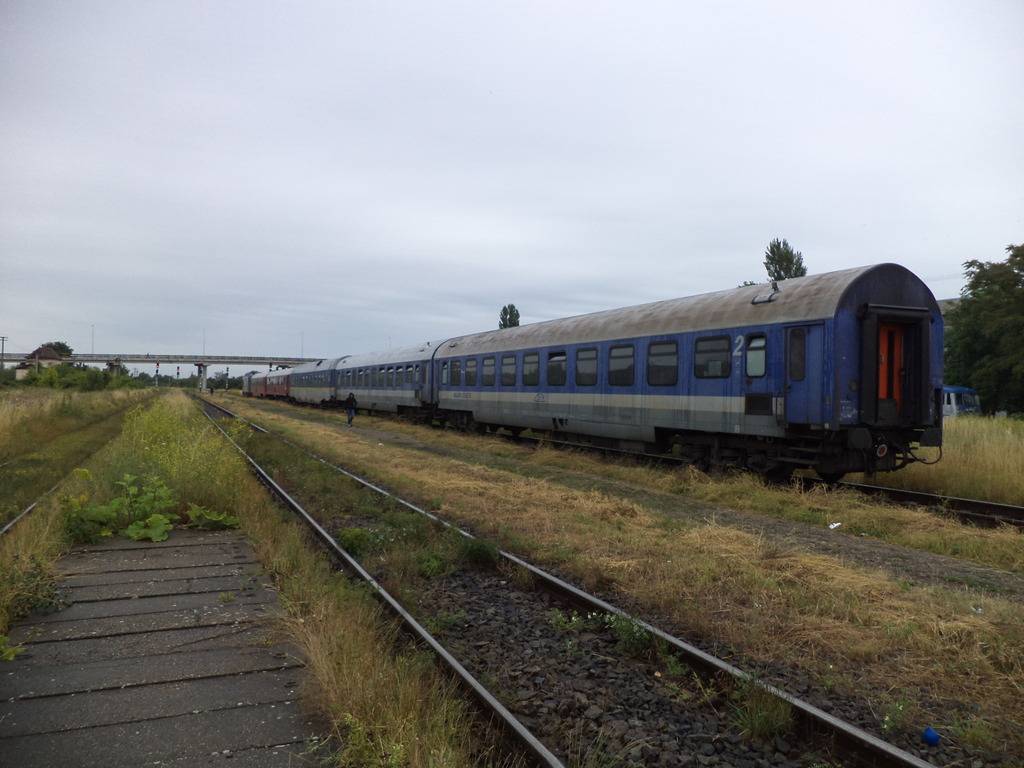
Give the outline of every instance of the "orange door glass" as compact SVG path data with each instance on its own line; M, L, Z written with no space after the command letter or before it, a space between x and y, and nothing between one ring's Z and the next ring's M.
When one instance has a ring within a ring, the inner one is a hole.
M904 327L899 325L881 323L878 330L878 351L879 355L878 374L878 396L880 400L888 399L895 400L898 411L902 405L902 377L904 365L903 354L903 345Z

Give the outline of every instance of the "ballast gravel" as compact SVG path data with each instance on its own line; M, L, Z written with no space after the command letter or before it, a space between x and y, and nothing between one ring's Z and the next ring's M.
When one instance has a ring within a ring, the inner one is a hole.
M592 621L582 628L566 628L553 616L556 609L571 615L562 603L544 591L522 591L497 572L464 570L434 582L418 596L417 612L426 619L448 648L542 740L563 759L584 764L589 753L602 753L604 758L635 766L733 766L737 768L796 767L824 759L788 736L761 741L747 740L734 723L734 703L713 684L699 684L688 669L672 678L653 663L624 654L612 632ZM834 755L829 758L830 766L844 764Z

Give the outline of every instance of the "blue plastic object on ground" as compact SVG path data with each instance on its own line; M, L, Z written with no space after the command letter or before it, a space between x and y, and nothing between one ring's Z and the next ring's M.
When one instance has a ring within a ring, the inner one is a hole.
M930 746L937 746L941 739L941 735L930 726L925 728L922 734L922 740Z

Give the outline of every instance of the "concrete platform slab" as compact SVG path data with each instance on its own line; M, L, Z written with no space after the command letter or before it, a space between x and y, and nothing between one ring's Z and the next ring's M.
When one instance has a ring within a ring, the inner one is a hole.
M122 583L66 588L63 593L70 602L77 603L92 601L161 596L179 594L217 592L233 592L265 586L268 581L257 574L244 574L179 578L127 583Z
M61 560L57 568L62 575L72 575L90 573L110 573L143 569L221 565L236 564L240 562L252 562L254 558L250 549L235 542L222 545L209 544L191 547L142 549L118 550L107 552L73 552Z
M190 765L202 764L201 759L223 766L236 766L233 757L225 761L224 749L232 753L261 748L309 743L315 730L316 722L303 714L293 701L280 704L263 704L120 724L3 739L0 744L6 764L23 768L52 768L56 766L69 766L105 768L135 768L161 765L174 760Z
M240 622L262 621L279 613L274 603L241 604L228 603L202 606L198 608L137 615L120 616L15 626L9 633L11 643L36 642L49 642L94 637L112 636L169 629L232 624Z
M205 711L296 700L299 677L294 668L279 670L174 681L147 686L94 691L59 697L57 701L43 698L0 701L0 718L3 722L6 737L65 731L101 725L136 722L157 718L196 713L196 701L201 701Z
M100 661L69 665L41 666L17 666L0 674L0 699L14 700L126 687L213 676L282 669L301 665L292 649L281 645L267 648L233 648Z
M177 568L140 569L129 571L88 573L64 576L62 586L69 589L79 587L137 583L170 579L193 578L202 578L220 576L260 574L261 570L257 561L254 559L245 561L234 561L228 564L219 564L204 566L188 566Z
M153 546L112 542L67 556L60 569L68 575L60 589L72 603L58 612L34 617L10 629L11 643L25 643L25 652L0 668L0 766L220 766L264 768L318 764L310 750L326 727L300 712L296 693L305 673L297 651L281 641L272 619L281 613L270 579L259 571L251 547L235 532L198 534L175 531L168 543Z
M237 531L202 531L179 528L175 528L172 536L162 542L138 541L120 538L111 538L99 543L78 546L73 549L74 553L83 553L122 550L144 549L149 550L211 544L221 545L233 543L246 544L245 535Z
M163 595L151 597L130 597L91 602L74 603L61 610L36 618L36 625L64 622L77 621L85 619L127 616L202 608L211 603L247 605L276 602L276 593L261 586L254 587L249 586L236 592L228 591L213 595L207 592Z
M18 658L19 663L31 666L71 664L105 660L223 648L270 645L279 633L263 624L246 622L191 628L162 630L123 635L29 644Z

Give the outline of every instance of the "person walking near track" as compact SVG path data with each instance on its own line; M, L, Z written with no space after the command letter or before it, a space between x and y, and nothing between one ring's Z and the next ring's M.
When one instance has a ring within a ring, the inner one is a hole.
M356 411L357 406L358 404L353 392L349 392L344 404L347 416L347 426L351 427Z

